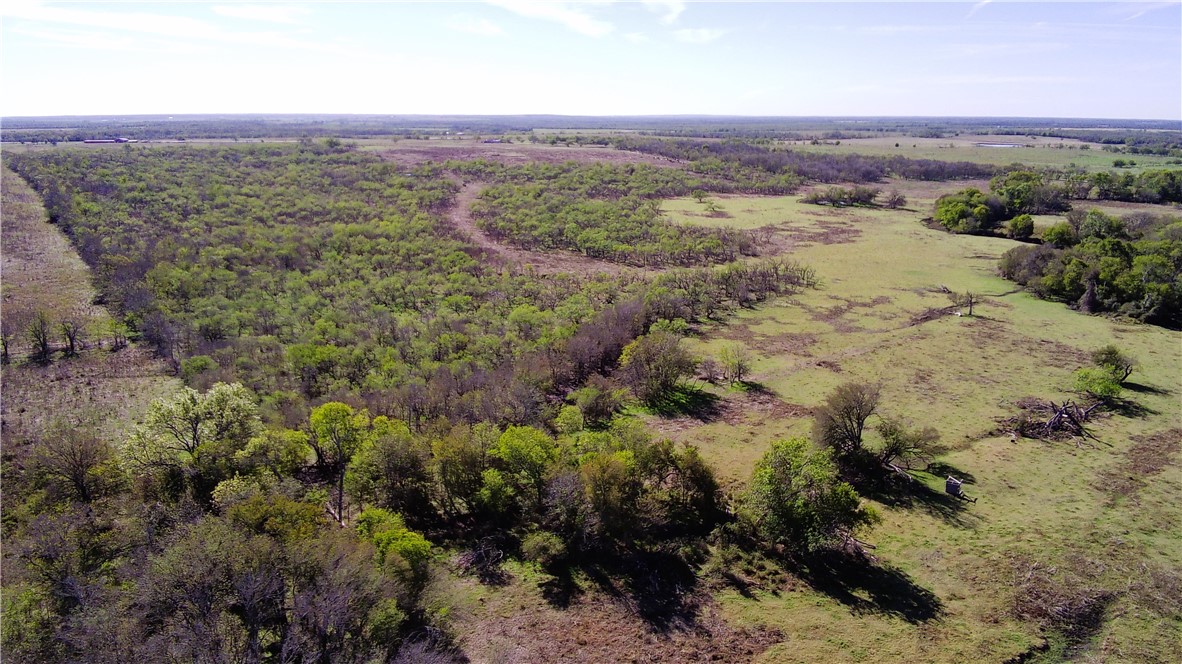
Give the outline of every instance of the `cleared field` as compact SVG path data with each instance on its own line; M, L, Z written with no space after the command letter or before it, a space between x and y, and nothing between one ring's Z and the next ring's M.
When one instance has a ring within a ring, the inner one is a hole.
M6 168L2 169L3 317L13 331L12 362L2 368L4 457L18 456L24 444L33 441L55 421L92 424L112 440L118 440L139 418L153 399L179 387L179 380L166 376L166 366L145 350L132 346L112 353L107 332L111 319L105 308L91 304L95 296L88 269L59 230L48 222L39 198L20 177ZM50 319L52 346L56 349L47 363L30 361L25 336L26 323L40 310ZM68 317L82 324L81 345L76 356L65 358L61 350L65 344L57 326Z
M1151 609L1162 594L1182 583L1182 509L1175 500L1182 487L1182 401L1182 333L1078 314L1059 304L1037 300L994 275L997 258L1014 243L1001 239L951 235L920 224L940 188L899 184L913 210L832 209L801 205L793 199L720 198L721 216L701 219L696 201L672 201L665 208L673 219L753 228L771 223L793 248L791 256L816 267L824 285L788 301L748 311L693 342L698 354L715 355L728 344L744 344L756 358L752 381L762 393L709 386L739 415L709 421L652 419L653 425L673 438L696 442L733 488L741 487L772 439L809 434L811 410L836 386L850 381L882 383L881 412L938 429L951 449L936 475L918 474L938 495L946 472L968 478L975 505L915 502L910 506L879 504L884 520L868 535L882 564L897 568L906 584L867 583L835 593L805 587L766 587L722 592L721 602L740 623L780 629L785 639L759 659L766 662L865 661L1004 661L1042 642L1032 625L1014 620L1010 610L1023 583L1047 570L1072 570L1091 585L1119 590L1098 633L1076 655L1087 661L1158 661L1181 658L1182 624ZM997 420L1017 413L1015 402L1027 396L1060 403L1070 397L1071 373L1088 363L1089 351L1112 342L1141 360L1127 395L1130 407L1095 423L1098 440L1081 445L1010 439ZM946 289L984 295L972 316L955 316Z
M1137 171L1154 168L1179 168L1174 158L1154 155L1129 155L1105 152L1100 144L1087 143L1073 139L1015 136L960 135L946 138L924 138L905 136L891 136L850 139L812 145L806 141L786 142L785 147L796 150L829 154L854 154L896 156L947 161L968 161L987 164L1006 165L1017 163L1039 167L1065 167L1073 165L1090 170L1112 170L1114 160L1133 161L1136 165L1126 170ZM1022 147L988 147L977 144L1014 144Z

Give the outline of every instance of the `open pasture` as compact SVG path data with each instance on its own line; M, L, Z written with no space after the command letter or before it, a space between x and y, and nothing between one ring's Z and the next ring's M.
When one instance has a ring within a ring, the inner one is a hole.
M750 382L742 388L706 386L733 416L652 421L666 435L698 444L732 489L742 487L771 440L810 433L811 412L836 386L849 382L881 383L880 414L901 417L914 426L935 426L950 450L929 473L915 473L935 497L904 504L886 498L878 505L884 520L867 536L882 564L898 567L899 576L818 592L819 585L724 590L722 602L740 622L779 629L786 637L759 661L1002 661L1045 644L1030 624L1016 621L1011 610L1028 582L1047 569L1070 570L1097 587L1120 587L1096 634L1075 652L1087 661L1151 661L1165 653L1178 654L1179 623L1151 610L1163 586L1176 588L1182 576L1181 510L1175 499L1181 489L1182 333L1080 314L1057 303L1037 300L994 274L998 257L1015 243L1005 239L946 234L920 224L938 193L963 186L898 183L911 209L832 208L800 204L796 198L719 197L720 215L703 217L700 204L688 199L667 202L664 209L679 222L771 227L791 245L791 257L816 267L824 283L789 300L751 309L693 341L696 353L716 357L727 345L745 345L756 359ZM1126 393L1128 407L1095 422L1096 441L1052 443L1026 439L1013 443L999 421L1018 412L1015 402L1030 397L1061 403L1071 398L1072 372L1089 364L1089 352L1112 342L1141 361ZM941 499L945 473L968 478L968 492L981 500L971 506ZM947 290L981 295L972 315L952 305ZM1067 653L1051 639L1045 643L1047 662Z
M843 139L813 145L808 141L788 141L783 145L788 149L828 154L853 155L900 156L917 159L931 159L945 161L968 161L1002 166L1019 163L1034 167L1065 168L1074 165L1090 171L1111 170L1115 160L1131 161L1136 164L1128 170L1138 170L1177 167L1175 158L1153 155L1127 155L1104 151L1102 145L1067 138L961 134L956 136L929 138L896 135L870 138ZM987 145L1018 145L1021 147L991 147Z

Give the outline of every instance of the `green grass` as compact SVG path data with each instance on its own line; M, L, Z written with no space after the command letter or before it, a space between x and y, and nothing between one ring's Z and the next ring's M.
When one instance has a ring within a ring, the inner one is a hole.
M1073 165L1092 171L1113 169L1114 160L1134 161L1136 165L1128 170L1135 171L1159 168L1180 168L1179 164L1169 164L1175 158L1152 155L1129 155L1107 152L1098 144L1090 144L1069 139L1047 138L1029 139L1022 136L985 136L964 135L946 138L921 138L901 136L841 140L839 145L829 144L810 145L806 142L790 142L786 147L796 150L829 154L856 154L890 156L898 155L916 159L931 159L943 161L963 161L999 165L1019 163L1034 167L1065 167ZM1020 143L1029 147L1012 148L980 147L976 143ZM1080 149L1085 145L1090 149Z
M1094 584L1118 588L1148 586L1154 569L1177 576L1182 568L1182 542L1176 535L1182 512L1174 498L1182 491L1182 471L1177 453L1134 497L1114 497L1103 478L1126 467L1133 437L1173 429L1182 421L1182 333L1088 316L1019 292L994 274L998 257L1015 243L1004 239L949 235L918 223L937 189L907 192L913 210L828 209L801 205L794 199L723 197L719 205L732 216L708 221L751 228L775 222L782 236L807 235L808 224L839 224L851 231L847 242L796 242L791 257L816 267L824 284L791 299L742 312L735 320L690 342L696 353L715 356L726 344L744 343L756 358L752 378L785 402L806 408L819 404L835 386L850 380L883 384L882 413L901 416L918 426L935 426L953 450L941 460L974 480L968 491L981 501L960 511L879 505L885 520L864 538L878 545L875 554L939 597L943 610L939 618L914 625L891 615L852 610L829 595L808 589L744 596L727 591L719 598L737 620L780 628L785 638L759 661L1002 661L1040 642L1035 628L1006 614L1014 592L1014 569L1027 560L1066 567L1076 558L1098 561ZM1070 397L1071 372L1086 364L1089 351L1112 342L1139 358L1142 366L1130 381L1153 388L1127 394L1149 412L1139 418L1114 415L1094 423L1099 441L1090 446L1022 440L1013 445L1006 434L990 435L998 419L1015 413L1014 400L1030 396L1058 401ZM674 437L695 442L733 489L740 488L769 442L788 435L808 435L810 420L804 411L785 417L758 415L714 421L667 432ZM1090 642L1091 656L1132 661L1167 661L1176 651L1181 624L1147 611L1146 590L1121 593L1098 635ZM923 313L951 306L941 287L985 295L971 317L944 313L921 319ZM693 220L694 201L672 201L665 209ZM923 476L939 494L943 476ZM717 393L734 397L733 391L716 386Z

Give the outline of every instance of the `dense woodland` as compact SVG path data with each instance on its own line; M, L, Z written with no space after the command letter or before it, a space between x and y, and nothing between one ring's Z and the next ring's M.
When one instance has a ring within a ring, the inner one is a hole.
M962 192L957 201L984 231L1023 214L1065 209L1068 199L1040 173L897 158L822 157L733 142L663 141L625 136L617 146L689 162L686 169L597 164L509 166L481 161L399 166L333 141L195 148L126 146L93 151L51 150L6 155L6 162L40 193L53 223L66 232L94 274L101 301L118 316L110 330L80 332L63 351L46 336L71 324L43 311L31 320L4 319L4 348L23 340L33 362L52 363L86 342L113 350L134 339L151 345L189 386L155 403L127 440L106 440L87 424L63 420L5 464L5 655L29 662L124 661L360 662L460 659L447 592L454 573L495 585L505 556L535 563L560 579L574 570L626 579L644 613L665 611L704 575L723 566L711 552L808 560L867 560L856 533L879 518L858 494L913 491L906 469L939 453L938 432L884 419L881 450L865 444L863 430L880 405L877 386L842 384L814 414L813 439L780 440L765 453L742 495L728 495L695 447L655 439L626 408L676 414L702 395L686 378L742 382L751 360L737 351L696 359L685 350L682 335L739 308L818 285L814 270L781 257L759 257L760 244L751 233L677 226L661 215L661 199L700 192L789 193L807 182L874 183L888 177L954 179L996 176L993 194ZM1006 274L1045 296L1176 324L1180 289L1177 221L1070 216L1073 238L1017 248L1004 259ZM622 265L666 268L654 274L541 275L506 263L472 243L446 216L465 185L484 187L472 211L481 229L500 241L527 249L564 250ZM878 190L855 187L868 205Z
M198 659L256 661L362 661L451 646L447 609L431 594L441 570L436 546L459 547L474 574L490 573L506 552L553 567L594 560L626 570L667 558L681 567L701 558L705 539L725 518L725 504L712 472L693 449L653 440L635 420L615 418L633 400L659 407L677 396L697 364L680 346L688 324L722 316L731 308L814 285L812 270L781 259L671 270L653 278L560 275L545 278L499 262L460 237L443 216L463 177L492 182L487 199L514 215L540 214L531 207L582 197L587 207L561 206L545 221L560 228L598 214L606 240L660 252L666 262L708 265L729 260L723 232L690 232L651 216L643 222L610 224L615 215L697 187L734 186L679 171L639 167L577 166L505 168L483 163L428 165L410 171L337 146L305 145L44 152L12 156L7 162L41 192L52 221L68 234L94 272L101 300L120 315L114 326L76 339L114 349L135 338L150 343L193 388L158 402L128 441L107 441L86 425L62 421L25 455L7 462L4 526L20 576L5 592L6 612L22 627L5 635L6 652L37 661ZM5 318L5 348L65 324L44 311L28 321ZM32 361L54 362L57 344L46 339L32 348ZM832 526L827 535L838 541L846 531ZM636 260L618 252L604 259Z
M952 232L990 234L1002 232L1010 238L1026 241L1034 239L1033 215L1066 213L1063 220L1043 230L1036 245L1018 246L1006 252L999 267L1000 273L1043 298L1064 302L1088 313L1111 312L1153 324L1175 327L1182 325L1182 220L1175 216L1134 213L1121 218L1097 210L1072 209L1073 200L1136 200L1144 202L1182 201L1182 179L1176 171L1147 171L1137 176L1128 175L1117 178L1124 184L1112 189L1113 176L1105 171L1071 178L1065 185L1052 174L1029 171L1013 171L992 180L989 194L972 187L938 199L933 219Z
M1066 220L1045 230L1042 244L1021 246L1007 251L1000 262L1000 272L1043 298L1064 302L1090 313L1113 312L1150 323L1177 328L1182 326L1182 222L1179 218L1139 214L1118 218L1096 210L1069 213Z

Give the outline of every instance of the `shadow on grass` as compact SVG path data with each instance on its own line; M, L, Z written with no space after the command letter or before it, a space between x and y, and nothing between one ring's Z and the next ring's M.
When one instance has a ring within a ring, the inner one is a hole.
M719 404L720 398L716 395L695 386L683 385L662 396L659 401L649 404L649 408L656 414L662 417L673 417L688 416L705 423L712 422L722 415L722 410Z
M976 479L974 475L951 464L944 462L933 462L926 468L926 473L942 479L950 475L968 484L976 484Z
M1104 407L1108 411L1121 416L1131 418L1144 418L1153 415L1161 414L1156 410L1148 407L1133 400L1115 397L1107 400Z
M744 380L732 382L731 387L737 391L753 394L764 395L772 395L776 394L772 390L762 383L756 381Z
M1132 392L1163 396L1167 396L1173 393L1171 390L1154 386L1131 382L1126 382L1121 385L1125 388Z
M697 579L692 569L679 556L662 552L640 552L618 555L600 555L592 559L580 560L551 571L555 578L541 584L543 597L552 607L565 609L583 592L574 576L581 572L599 591L624 605L632 612L645 621L649 628L657 632L688 631L696 627L701 607L697 590Z
M916 472L916 481L908 482L897 475L882 482L864 483L857 487L860 493L869 498L889 506L921 510L955 527L966 529L976 529L982 521L981 517L969 509L972 503L955 497L927 485L922 478L925 473ZM963 478L956 473L933 474L941 482L950 474ZM975 498L971 489L967 489L965 493ZM970 483L970 479L964 478L966 485Z
M951 475L966 484L964 494L970 498L978 498L969 485L975 484L975 477L970 473L948 463L934 462L924 471L909 471L911 480L898 473L886 469L879 465L866 465L847 479L864 496L889 506L910 509L919 509L958 528L975 529L981 522L982 518L968 509L972 501L955 497L942 490L946 478ZM934 481L941 488L934 488L928 483Z
M887 564L875 564L862 556L828 551L806 556L789 564L793 572L815 590L825 594L847 606L856 614L874 614L895 616L914 624L924 623L940 617L943 612L943 604L934 593L920 586L901 570Z

